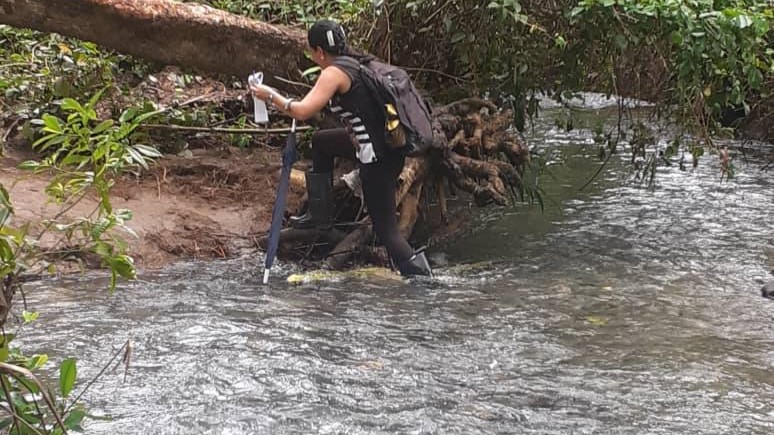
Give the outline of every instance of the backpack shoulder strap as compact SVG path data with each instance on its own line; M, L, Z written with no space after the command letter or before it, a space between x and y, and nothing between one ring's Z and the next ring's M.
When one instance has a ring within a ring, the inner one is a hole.
M356 59L346 55L342 55L335 58L331 65L336 66L348 75L352 81L360 71L360 62Z

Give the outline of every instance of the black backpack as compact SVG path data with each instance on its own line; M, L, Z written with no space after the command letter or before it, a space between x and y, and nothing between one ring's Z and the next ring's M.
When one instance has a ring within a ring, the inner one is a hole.
M361 81L377 103L385 109L385 137L388 145L408 156L415 157L424 154L432 144L433 136L430 107L418 92L406 71L398 67L374 60L370 55L358 59L347 56L341 56L336 60L352 66L356 63L360 74Z

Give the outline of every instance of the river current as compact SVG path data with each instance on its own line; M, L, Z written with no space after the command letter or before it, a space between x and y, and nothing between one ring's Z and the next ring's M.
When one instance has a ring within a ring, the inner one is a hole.
M34 327L22 328L19 339L27 352L49 353L51 372L62 358L77 356L79 373L76 394L128 338L134 346L126 380L120 368L101 377L82 398L90 413L107 419L86 419L86 434L606 434L766 434L774 432L774 303L759 296L760 283L774 266L774 179L757 160L735 154L736 177L721 182L718 156L704 155L696 167L660 166L652 189L635 181L626 150L611 160L593 183L581 190L600 163L589 132L556 128L552 117L558 109L548 109L526 136L552 161L543 180L547 208L526 205L479 211L471 228L454 242L430 248L433 258L444 258L436 280L351 280L294 286L283 281L295 269L287 264L273 274L271 286L262 285L260 256L220 262L180 264L125 284L109 295L105 278L91 277L40 282L27 287L27 303L41 314ZM577 109L585 117L613 118L599 98Z

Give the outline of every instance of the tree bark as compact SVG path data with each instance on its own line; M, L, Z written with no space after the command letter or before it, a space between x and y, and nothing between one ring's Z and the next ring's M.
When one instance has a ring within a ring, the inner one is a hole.
M273 76L297 77L305 63L303 52L306 45L305 31L298 29L260 22L195 3L184 3L164 0L0 0L0 24L55 33L97 43L122 53L165 64L192 67L205 71L229 74L244 78L253 71L263 71L266 83L275 86L281 84Z

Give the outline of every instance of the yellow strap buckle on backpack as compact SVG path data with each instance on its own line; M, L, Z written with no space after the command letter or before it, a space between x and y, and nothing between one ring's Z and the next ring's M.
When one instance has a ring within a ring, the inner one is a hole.
M395 129L400 125L400 120L397 111L393 105L388 103L385 107L387 115L386 126L388 131L391 131Z
M391 147L396 148L402 148L405 144L406 139L404 130L401 125L397 110L392 104L388 103L385 106L387 116L386 123L386 128L388 132L388 142Z

